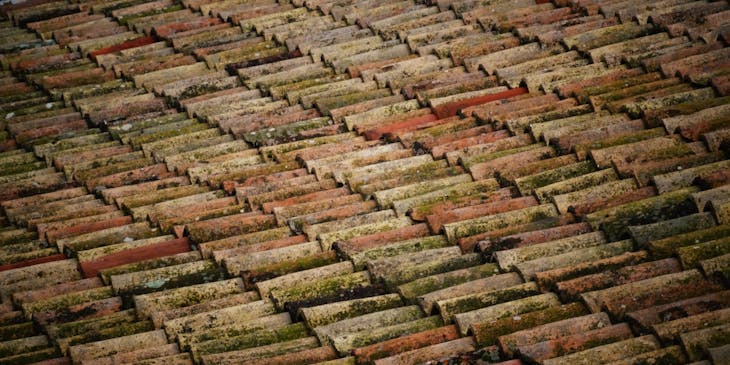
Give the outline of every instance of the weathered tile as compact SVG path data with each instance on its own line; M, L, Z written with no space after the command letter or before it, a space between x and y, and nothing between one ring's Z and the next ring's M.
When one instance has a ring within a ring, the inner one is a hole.
M95 277L98 272L104 269L136 262L190 251L190 243L188 238L173 240L171 236L166 236L167 240L149 245L140 247L132 247L115 252L111 252L96 259L90 258L83 261L81 265L81 269L86 277Z
M342 262L340 263L334 264L322 267L298 272L282 276L265 281L259 282L255 285L262 296L267 296L272 289L290 288L302 282L308 282L320 278L353 273L353 265L349 262Z
M240 279L231 279L222 281L186 286L179 288L158 292L134 296L134 301L136 309L142 317L146 317L155 312L159 312L177 308L185 307L213 300L220 299L225 297L243 292L242 283Z
M151 347L166 344L167 340L162 330L148 332L116 338L82 345L72 346L69 350L71 358L78 362L90 360L101 357L111 355L120 351L126 351L143 347Z
M59 240L56 243L60 250L67 250L70 252L75 252L103 246L116 242L121 242L125 240L147 238L157 236L157 228L150 228L147 223L143 222L123 226L110 228L77 236Z
M461 238L467 237L505 227L511 224L523 224L549 217L553 217L557 216L557 212L552 204L544 204L535 207L527 208L493 215L485 217L468 219L464 221L451 223L444 225L444 230L449 240L453 242Z
M624 358L659 349L659 344L654 336L649 335L620 341L567 355L550 359L543 362L550 365L559 363L566 361L577 364L586 364L599 359L602 361L611 361L620 360Z
M528 354L530 350L535 351L539 348L541 343L547 351L550 347L545 345L545 341L555 340L559 341L564 338L570 338L569 336L579 335L604 328L611 328L610 321L606 313L602 312L548 323L529 329L522 330L499 337L498 341L503 351L508 354L513 354L517 351L522 351L523 347Z
M55 285L40 289L14 293L12 297L14 303L21 305L24 303L28 303L50 298L59 295L69 292L81 291L101 287L101 283L98 278L92 278L90 279L84 279Z
M519 263L515 265L516 268L524 278L535 279L537 273L575 265L616 256L629 252L633 249L633 243L629 240L624 240L610 243L600 246L577 249L573 251L551 256L547 256Z
M388 357L377 360L373 363L380 365L392 364L415 363L427 361L434 358L439 358L459 355L463 353L470 353L476 350L476 346L472 337L465 337L460 339L448 341L412 350Z
M202 357L202 363L207 364L230 364L253 363L259 363L265 358L312 349L319 347L319 343L315 337L306 337L300 339L248 349L216 354L206 355Z
M221 339L201 342L191 344L191 351L195 359L200 360L201 357L212 354L218 354L284 342L298 339L306 337L306 328L300 323L279 328L258 330L249 334Z
M272 314L274 310L273 306L265 301L257 301L238 305L180 318L170 320L165 322L165 330L169 337L175 338L182 334L194 331L197 332L222 326L235 323L235 321L239 321L243 322L267 315Z
M372 330L381 327L413 320L424 317L417 306L404 307L388 309L381 311L369 313L358 316L345 319L315 328L314 331L320 341L329 343L333 339L340 335L367 330Z
M216 280L222 277L220 270L217 266L210 261L204 260L181 263L173 263L172 266L164 266L141 271L135 271L108 275L111 273L102 271L102 275L110 276L110 280L115 291L124 295L148 293L167 288L173 288L193 284L197 284ZM186 254L189 256L195 256L199 257L199 255L194 255Z
M715 277L719 277L727 279L730 275L728 275L727 265L730 255L725 255L716 257L701 261L700 266L705 274L709 276Z
M593 227L597 227L597 223L601 222L603 230L605 231L610 239L614 240L627 234L627 223L631 222L630 225L634 225L638 223L651 223L661 220L675 218L695 210L687 206L691 203L689 199L689 195L697 190L689 188L687 188L656 196L643 199L592 213L587 216L587 221L591 223ZM639 209L643 212L639 215L629 212L635 209ZM658 214L652 218L647 216L653 214ZM628 217L627 213L633 215L632 219Z
M696 275L700 273L694 269L681 272L666 274L624 284L596 291L580 294L584 301L589 307L594 309L604 305L613 315L621 318L631 311L637 310L702 295L716 290L712 288L713 284L706 282ZM682 278L694 278L692 286L684 289L678 290L683 285ZM633 290L631 302L627 302L624 290ZM669 293L672 290L671 294L660 295L659 293Z
M222 261L227 271L233 275L238 275L241 271L253 269L257 267L311 255L321 252L318 242L307 242L259 252L252 252L247 255L232 256L224 258Z
M330 277L321 278L304 283L302 282L298 283L296 287L288 288L275 288L271 290L269 294L273 302L278 310L291 309L293 305L300 303L306 303L318 298L337 297L341 297L343 292L356 291L359 289L369 286L371 283L369 272L364 271Z

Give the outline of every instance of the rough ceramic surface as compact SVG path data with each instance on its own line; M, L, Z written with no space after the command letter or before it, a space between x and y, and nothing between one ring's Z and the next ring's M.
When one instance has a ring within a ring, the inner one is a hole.
M651 0L647 2L580 0L146 0L82 1L24 0L0 4L0 364L437 364L496 363L511 364L720 364L729 357L730 289L730 112L730 7L726 1Z

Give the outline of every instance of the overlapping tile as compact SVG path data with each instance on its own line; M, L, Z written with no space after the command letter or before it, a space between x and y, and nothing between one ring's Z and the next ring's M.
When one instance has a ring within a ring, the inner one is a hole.
M727 140L725 111L727 3L721 2L653 2L647 5L585 1L439 1L434 3L365 1L124 1L72 4L36 1L4 6L2 73L2 220L2 362L25 363L48 359L48 363L120 363L134 361L165 363L413 363L433 360L549 363L718 361L726 354L724 310L727 305Z

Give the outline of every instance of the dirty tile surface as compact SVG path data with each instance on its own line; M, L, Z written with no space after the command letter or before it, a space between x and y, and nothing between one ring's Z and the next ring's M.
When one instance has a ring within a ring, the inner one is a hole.
M0 364L686 364L726 364L730 353L730 7L727 1L471 0L100 0L24 0L0 6Z

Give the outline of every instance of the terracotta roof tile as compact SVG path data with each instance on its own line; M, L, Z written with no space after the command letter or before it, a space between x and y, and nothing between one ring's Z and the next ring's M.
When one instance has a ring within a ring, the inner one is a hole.
M701 261L700 266L705 274L717 278L724 278L726 281L729 276L727 270L726 271L729 254L720 256Z
M235 24L243 20L293 9L292 4L277 4L274 2L266 1L262 1L256 6L252 7L249 5L239 5L234 7L219 9L214 8L215 2L208 7L205 7L206 5L201 6L201 11L205 14L208 9L212 12L218 12L217 16Z
M234 27L224 23L224 24L213 25L209 27L199 28L183 31L170 36L172 39L172 46L175 50L186 53L189 53L199 48L209 47L218 45L233 41L238 41L244 39L249 38L250 34L242 32L240 28Z
M567 354L585 349L592 346L583 342L580 337L592 338L596 339L595 346L631 337L630 330L626 324L616 325L611 325L605 312L550 323L536 327L531 330L524 330L498 338L500 345L505 352L510 353L519 351L521 358L532 361L548 359L560 354ZM596 333L595 338L591 333Z
M164 322L173 319L201 313L242 304L246 304L254 301L259 300L258 293L250 291L246 292L233 294L217 299L213 299L183 307L157 312L151 313L151 319L156 328L161 328Z
M496 3L443 1L433 4L333 1L293 2L187 1L183 3L124 1L67 8L62 4L17 6L21 24L30 20L40 37L55 34L78 47L112 47L96 54L98 64L118 74L93 72L95 64L7 23L0 23L4 40L2 109L11 114L4 124L3 148L32 143L35 154L14 152L1 157L6 199L65 187L73 176L106 199L102 202L78 189L3 202L2 225L21 224L39 231L5 230L0 235L8 273L52 264L63 257L43 241L80 239L91 249L77 251L82 266L140 250L133 262L102 269L98 276L125 294L156 289L122 282L124 277L171 280L161 285L180 286L224 278L220 263L242 265L244 280L219 297L198 300L193 292L161 291L174 307L149 310L146 315L180 329L167 333L183 346L176 350L165 344L138 351L143 362L192 361L186 350L212 349L216 337L239 346L247 331L282 328L311 306L398 291L409 303L433 297L448 304L463 290L491 279L497 264L482 264L483 253L525 252L505 276L535 278L520 295L548 293L498 304L520 288L479 294L486 307L454 315L461 336L481 321L505 323L499 335L585 314L579 309L551 314L560 305L592 291L635 286L636 301L626 302L620 294L607 299L606 310L640 328L658 309L641 308L675 303L691 312L701 310L704 294L721 290L696 271L689 286L679 283L647 290L679 269L677 261L653 261L670 254L710 276L723 276L723 252L716 249L725 227L710 227L706 217L726 220L721 152L724 133L722 117L703 124L692 120L722 106L724 63L720 43L696 46L690 39L723 39L723 13L707 15L720 4L662 2L661 10L621 2ZM625 342L593 347L599 342L623 339L618 322L612 327L571 337L551 338L537 349L526 344L524 354L503 354L474 327L479 345L441 354L457 337L435 337L395 350L337 360L347 364L391 355L429 358L436 351L443 360L488 358L492 361L554 357L549 347L559 343L575 353L566 356L576 362L599 358L619 363L657 359L679 362L686 356L675 347L656 348L642 338L631 340L644 347L635 353L612 350ZM441 323L418 312L418 318L373 325L372 331L332 335L334 349L311 338L292 342L282 337L263 347L202 355L202 361L286 361L311 354L311 361L330 359L356 347L404 344L394 333L416 339ZM54 322L86 318L85 311L98 309L96 316L62 327L75 332L53 341L62 349L153 329L152 321L134 321L134 311L121 312L122 298L112 297L69 306L67 319L52 311L35 311L34 318L57 334ZM424 221L460 213L478 206L508 204L531 196L546 204L500 213L481 214L445 224L445 235L433 235ZM82 238L110 225L127 224L137 218L154 237L118 243L86 243ZM572 250L528 254L540 247L590 234L633 239ZM25 278L3 287L2 295L80 279L75 262L71 271L59 270L53 280ZM487 102L469 99L487 92L501 81L533 92ZM200 252L174 254L151 252L162 241L201 240ZM456 178L465 171L499 180L457 181L416 192L412 187ZM29 325L16 322L11 305L3 331L33 338ZM179 72L192 55L209 58L222 72L204 68ZM625 65L653 70L674 66L693 85ZM221 224L250 216L265 217L266 223L226 230ZM713 211L700 214L688 199L701 188ZM477 117L438 119L421 105L437 109L454 102L449 113ZM165 99L148 94L117 78L132 74ZM65 359L46 346L13 356ZM395 210L376 211L377 197L389 191L402 193L389 199ZM170 39L174 48L128 31L124 25ZM679 117L679 134L667 139L660 127ZM243 202L262 206L268 214L245 213ZM560 41L589 52L578 56L555 44ZM600 276L606 267L624 273L619 279ZM325 231L294 237L292 229L308 231L317 226ZM100 127L87 129L76 109ZM488 33L469 27L477 21L495 31ZM51 87L50 99L29 83ZM376 142L344 132L346 125ZM481 64L496 77L473 71ZM122 41L128 34L149 44ZM534 60L518 58L525 46ZM722 347L700 356L721 356ZM186 119L180 108L204 121ZM176 269L192 270L188 281ZM400 299L379 310L401 307ZM369 270L354 274L353 263ZM450 38L426 39L429 32ZM155 233L174 231L180 239ZM273 48L272 55L250 53ZM600 190L613 198L592 197ZM587 223L573 223L589 212ZM327 190L307 192L314 184ZM225 190L195 187L201 183ZM240 21L247 30L229 25Z
M632 312L626 315L634 322L643 329L656 328L659 336L666 336L677 337L684 331L679 330L685 326L689 326L685 331L711 326L702 324L698 325L693 322L696 318L707 317L711 312L723 307L727 299L727 293L723 291L720 292L693 297ZM721 324L722 321L722 312L717 312Z
M212 339L233 337L246 334L255 331L267 328L271 329L284 327L292 323L287 313L274 315L266 315L258 319L236 323L235 322L224 325L217 328L212 328L205 330L201 330L190 333L180 333L178 336L181 347L188 348L195 343L207 341Z
M252 348L251 349L234 351L217 354L206 355L202 357L202 363L207 364L211 364L215 363L224 364L244 363L251 364L260 362L263 359L288 353L303 351L309 349L313 349L319 347L315 337L304 337L304 338Z
M596 359L600 359L608 361L612 361L619 360L655 350L659 348L659 344L655 337L649 335L616 342L610 344L594 347L594 348L544 361L548 364L560 363L562 361L570 361L579 364L588 363Z
M279 288L271 289L270 296L278 310L287 310L291 313L296 313L299 308L340 300L344 298L355 298L384 293L379 288L371 285L370 275L364 271L328 277L318 278L305 283L301 282L295 287L283 289ZM299 287L307 289L304 291L298 291Z
M641 361L645 360L654 361L652 360L661 361L665 360L668 361L685 362L687 357L681 352L677 346L671 346L663 348L653 351L645 352L641 354L623 359L612 363L617 365L629 363L633 361Z
M432 138L436 138L440 136L446 136L443 138L449 138L448 135L461 130L477 127L476 121L472 118L466 118L462 119L457 116L453 117L438 119L438 124L419 130L413 131L400 136L398 139L405 147L414 147L414 143L415 143L422 139L427 140ZM484 130L486 131L490 130L487 126Z
M93 230L99 227L108 228L107 224L115 225L116 224L128 224L122 219L117 219L124 216L124 212L113 209L105 209L109 211L101 213L77 218L67 217L63 220L45 223L38 223L36 226L39 236L44 237L52 242L56 238L65 238L69 235L77 234L77 229L81 228L81 233L88 233L84 230ZM105 222L98 226L94 225L98 222Z

